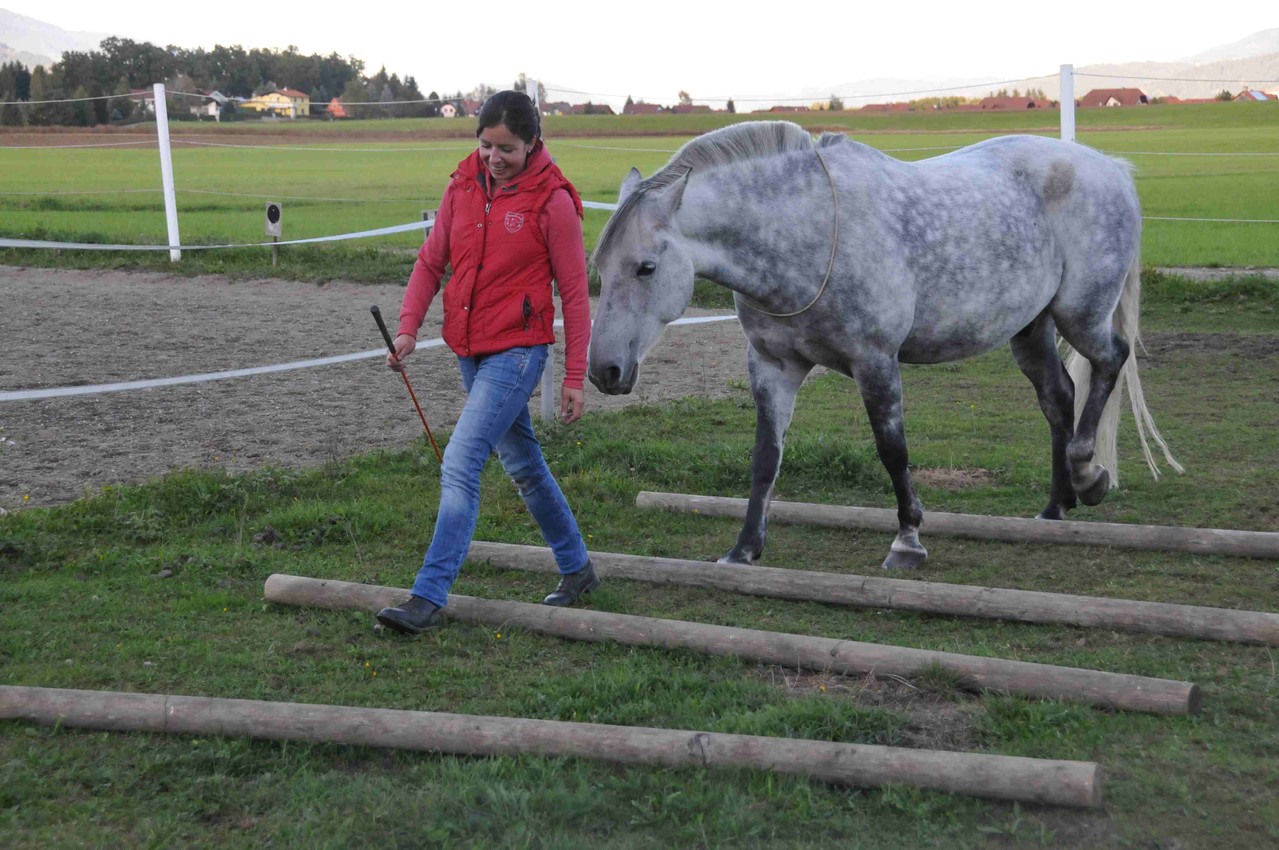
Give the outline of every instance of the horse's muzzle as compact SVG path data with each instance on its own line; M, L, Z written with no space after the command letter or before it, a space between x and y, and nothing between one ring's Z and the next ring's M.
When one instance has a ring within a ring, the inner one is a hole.
M638 375L638 364L633 365L628 372L624 374L622 367L614 363L600 368L592 368L589 372L589 378L592 383L600 392L610 395L630 394Z

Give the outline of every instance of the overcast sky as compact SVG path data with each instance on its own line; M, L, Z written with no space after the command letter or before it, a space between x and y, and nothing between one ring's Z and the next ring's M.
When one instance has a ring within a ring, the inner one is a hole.
M980 77L998 81L1056 73L1061 64L1177 60L1279 25L1279 7L1274 1L1238 0L1212 7L1196 4L1198 15L1176 13L1174 6L1085 0L1044 10L1046 4L1019 2L853 4L843 0L792 3L760 2L714 3L668 0L571 2L567 0L498 0L469 4L423 2L339 3L332 14L307 5L229 0L212 3L105 3L100 0L0 0L0 7L73 31L115 34L136 40L191 48L218 44L278 48L295 45L305 53L353 55L365 61L368 74L384 65L389 72L415 77L423 93L466 91L483 81L504 88L521 73L588 94L548 93L555 100L643 99L672 103L682 88L696 99L732 96L739 100L819 89L870 78L931 79Z

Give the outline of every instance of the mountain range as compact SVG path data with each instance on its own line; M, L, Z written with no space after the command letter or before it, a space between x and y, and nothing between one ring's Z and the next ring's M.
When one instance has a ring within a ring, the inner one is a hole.
M1211 98L1224 89L1236 93L1246 87L1279 91L1279 28L1262 30L1230 44L1216 46L1178 61L1104 64L1074 67L1076 98L1095 88L1140 87L1149 97ZM935 94L981 97L991 93L992 86L986 79L968 78L923 79L871 78L787 92L776 92L766 98L740 102L739 109L765 108L771 102L826 101L834 92L840 95L848 108L896 100L910 100ZM0 8L0 63L17 60L27 66L54 64L64 52L94 50L108 34L67 31L53 25ZM1059 77L1055 75L1001 86L1007 89L1041 88L1050 99L1059 98Z
M107 38L112 34L67 31L57 26L0 8L0 64L17 60L29 68L35 65L50 65L57 61L63 53L71 51L88 51L97 49L103 39Z
M1110 63L1074 67L1076 99L1094 88L1140 88L1148 97L1211 98L1224 89L1236 93L1247 87L1279 92L1279 27L1258 32L1232 43L1215 47L1177 61ZM805 88L794 95L816 101L826 101L832 93L839 93L849 108L873 102L906 101L939 94L981 98L991 93L992 85L984 78L905 79L899 78L878 78L853 81L830 86ZM1050 99L1060 99L1060 76L1055 75L998 86L1007 90L1041 88Z

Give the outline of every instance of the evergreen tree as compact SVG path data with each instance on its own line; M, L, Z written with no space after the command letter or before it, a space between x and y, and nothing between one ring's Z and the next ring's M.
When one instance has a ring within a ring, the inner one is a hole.
M82 85L76 87L71 94L72 101L69 105L70 113L70 123L76 126L96 126L96 116L92 106L92 102L86 100L89 96L86 88Z
M42 125L47 123L46 110L46 105L40 102L50 99L50 86L48 73L43 66L37 66L32 70L29 91L31 104L27 111L27 120L30 125Z
M130 88L127 77L121 75L113 92L117 96L109 101L108 120L112 122L127 123L133 118L136 107L135 103L128 97Z
M726 107L726 111L729 113L736 113L735 104L731 97L727 100Z

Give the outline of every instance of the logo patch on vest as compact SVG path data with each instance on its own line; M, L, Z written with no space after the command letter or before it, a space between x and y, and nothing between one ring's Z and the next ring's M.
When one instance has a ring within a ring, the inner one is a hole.
M506 229L511 233L515 233L521 230L525 222L525 215L515 212L506 212L504 222Z

